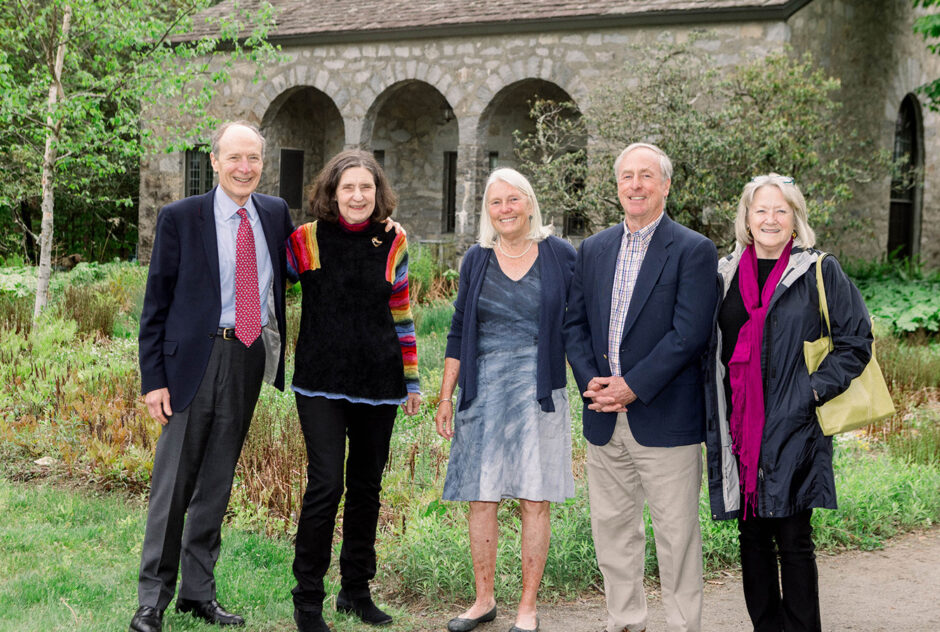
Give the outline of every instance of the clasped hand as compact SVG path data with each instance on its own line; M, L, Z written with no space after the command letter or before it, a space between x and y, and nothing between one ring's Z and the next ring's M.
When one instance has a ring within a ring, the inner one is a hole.
M587 408L600 412L611 412L618 413L627 411L626 406L638 398L621 376L599 377L591 378L588 384L587 390L581 394L591 401Z

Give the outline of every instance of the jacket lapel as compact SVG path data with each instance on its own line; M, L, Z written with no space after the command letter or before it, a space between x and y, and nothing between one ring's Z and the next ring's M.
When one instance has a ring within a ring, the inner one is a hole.
M634 287L624 324L623 337L625 338L638 317L659 277L668 258L668 248L672 241L674 224L668 217L664 215L651 240L644 258Z
M279 272L280 268L276 259L278 255L279 245L275 243L274 236L276 232L273 225L273 219L270 210L265 207L259 196L253 194L252 197L254 205L259 215L259 219L263 229L271 263L274 271L275 283L279 283Z
M619 229L609 231L610 238L598 248L594 263L595 291L598 298L597 306L602 337L600 339L605 341L608 339L612 291L617 260L623 237L623 222L618 225Z
M199 224L211 280L211 285L214 289L217 301L221 302L220 276L218 246L214 212L214 199L216 190L214 187L210 192L203 196L199 209Z

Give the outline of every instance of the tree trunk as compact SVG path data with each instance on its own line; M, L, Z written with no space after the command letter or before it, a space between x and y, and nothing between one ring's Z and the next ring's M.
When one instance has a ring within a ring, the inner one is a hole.
M38 277L33 319L35 321L48 302L48 291L51 275L51 262L53 227L54 191L57 148L62 122L53 119L52 112L62 92L61 80L66 44L69 35L72 12L71 5L65 4L61 32L52 69L52 75L48 98L49 113L47 117L47 128L42 170L42 218L39 245L40 251Z

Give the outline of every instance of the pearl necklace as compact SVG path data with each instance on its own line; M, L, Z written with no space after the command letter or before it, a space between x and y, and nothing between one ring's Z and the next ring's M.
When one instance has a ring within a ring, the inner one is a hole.
M521 254L515 255L510 254L502 247L501 243L501 239L497 239L496 244L501 253L508 258L513 259L518 259L526 255L531 248L534 241L529 239L529 244L525 250Z

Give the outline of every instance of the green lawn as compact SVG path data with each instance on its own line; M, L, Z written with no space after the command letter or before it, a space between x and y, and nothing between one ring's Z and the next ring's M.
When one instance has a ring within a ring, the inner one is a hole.
M136 577L145 519L145 507L120 495L90 496L84 492L62 489L39 483L14 483L0 477L0 632L21 632L61 630L96 632L125 631L137 606ZM223 529L223 547L216 574L221 602L246 617L245 631L294 630L290 597L293 548L287 541L242 532L227 527ZM207 630L218 629L176 612L170 607L164 618L164 631ZM324 614L336 632L360 630L366 627L356 619L334 613L328 606ZM414 630L421 626L405 609L390 607L397 622L387 630ZM334 596L338 586L332 581L328 588Z

